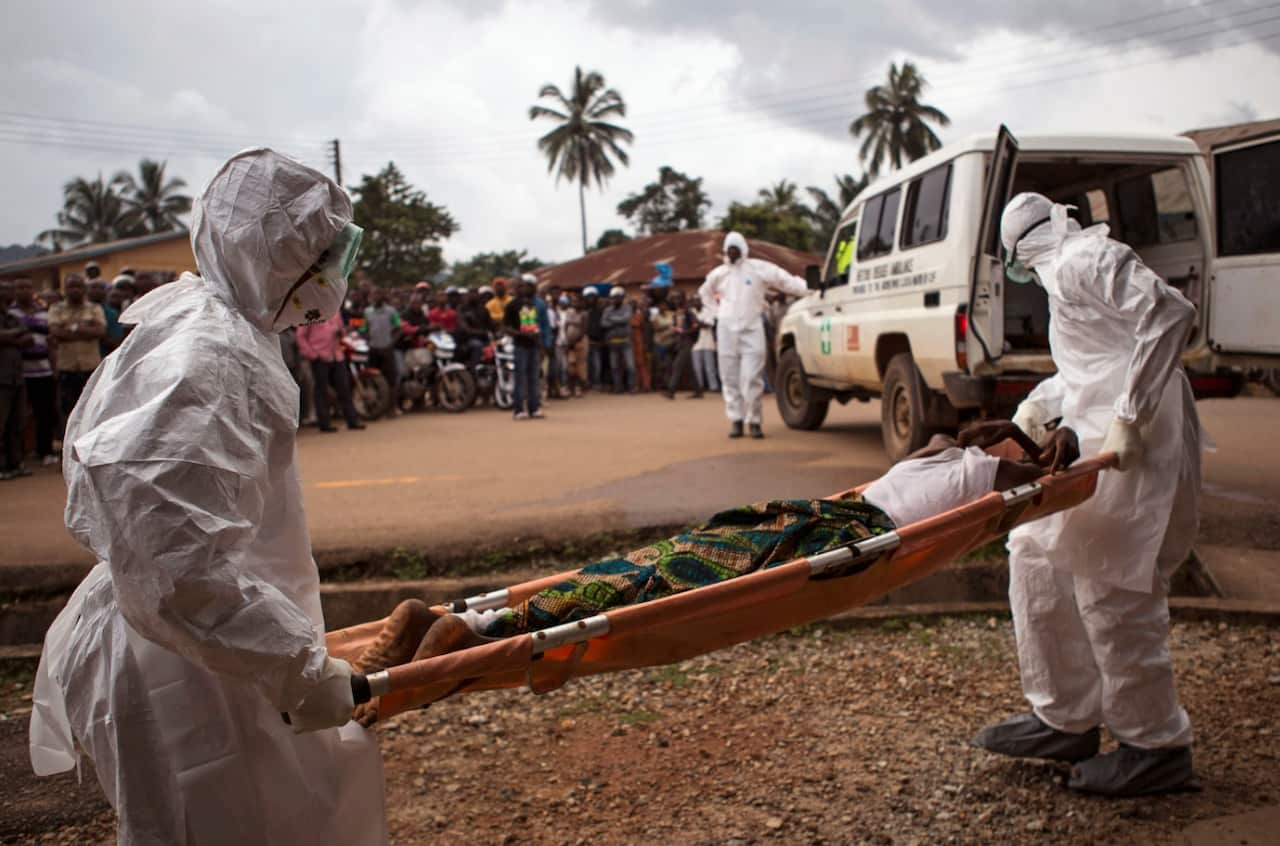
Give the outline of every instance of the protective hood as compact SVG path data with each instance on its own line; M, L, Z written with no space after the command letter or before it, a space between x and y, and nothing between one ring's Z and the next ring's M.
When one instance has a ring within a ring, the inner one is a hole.
M199 273L224 301L244 314L263 331L271 331L274 318L299 279L334 242L352 220L352 204L344 191L324 174L266 148L258 148L239 153L226 162L193 205L191 238ZM340 303L345 291L340 291L335 301Z
M749 248L746 239L739 233L734 231L727 234L723 243L723 252L727 254L729 247L734 246L739 249L741 256L740 260L746 260L749 256Z
M1069 217L1070 206L1054 203L1042 194L1025 192L1014 197L1005 208L1001 221L1001 237L1006 253L1016 253L1016 259L1029 267L1046 264L1055 258L1068 236L1082 231L1079 223ZM1105 236L1107 230L1103 228L1099 231Z

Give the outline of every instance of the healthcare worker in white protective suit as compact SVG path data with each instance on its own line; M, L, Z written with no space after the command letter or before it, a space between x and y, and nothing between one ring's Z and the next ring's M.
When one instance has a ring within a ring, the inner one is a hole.
M1131 248L1108 237L1105 224L1082 230L1065 207L1035 193L1015 196L1005 209L1000 227L1010 282L1037 280L1049 294L1050 346L1058 374L1040 384L1020 406L1013 421L1041 443L1050 437L1051 420L1076 430L1082 455L1116 452L1120 468L1102 473L1094 497L1076 508L1019 527L1010 534L1010 594L1023 688L1033 712L986 729L975 738L976 745L1006 755L1075 762L1068 784L1078 790L1106 795L1128 796L1197 788L1191 757L1192 727L1178 700L1167 641L1169 625L1167 597L1171 575L1188 554L1197 531L1200 481L1200 427L1191 387L1179 360L1195 321L1195 307L1147 268ZM1104 724L1121 745L1116 751L1099 756L1099 726Z
M807 292L806 282L768 261L749 258L747 240L738 232L730 232L724 240L724 263L711 271L698 292L699 299L715 314L718 362L727 415L731 423L730 438L742 438L745 421L753 438L762 438L762 403L767 346L763 317L767 292L775 291L794 297L804 296Z
M218 171L192 210L192 242L198 270L139 299L121 318L137 328L96 371L68 422L64 450L68 530L99 560L46 635L35 688L30 738L33 767L42 776L75 767L77 742L92 759L103 790L118 814L121 844L380 844L386 842L381 762L376 742L353 722L349 665L326 654L318 585L295 461L298 390L281 357L277 333L290 326L329 318L341 305L361 234L345 191L325 176L268 149L238 153Z

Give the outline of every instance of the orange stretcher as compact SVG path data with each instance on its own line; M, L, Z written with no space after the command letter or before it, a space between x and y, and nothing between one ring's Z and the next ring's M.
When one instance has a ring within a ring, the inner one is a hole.
M672 663L822 619L867 604L928 575L1019 525L1080 504L1094 494L1099 472L1114 465L1114 454L1106 454L1026 485L985 496L969 504L888 533L687 592L603 612L592 617L353 678L357 704L378 696L380 720L461 692L528 686L535 693L550 692L574 677ZM561 573L442 606L451 612L512 607L571 574ZM328 633L329 653L352 662L378 635L383 619ZM843 499L861 488L831 496Z

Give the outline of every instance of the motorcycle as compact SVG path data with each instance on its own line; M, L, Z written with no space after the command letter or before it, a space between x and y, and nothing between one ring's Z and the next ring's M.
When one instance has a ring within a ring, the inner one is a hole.
M502 410L510 410L514 405L515 383L515 362L514 343L511 337L504 335L495 341L491 348L494 362L493 397L494 406Z
M400 408L406 411L432 404L450 413L461 413L475 403L477 388L474 376L464 364L455 361L457 351L455 339L449 332L408 326L405 332L407 348L404 353L405 370L400 383L398 401Z
M368 341L357 333L352 332L341 337L340 346L344 363L349 372L353 403L358 414L366 420L374 420L385 416L392 406L391 388L382 372L370 364L370 355ZM336 394L330 389L331 401L336 403ZM342 410L338 409L339 417Z

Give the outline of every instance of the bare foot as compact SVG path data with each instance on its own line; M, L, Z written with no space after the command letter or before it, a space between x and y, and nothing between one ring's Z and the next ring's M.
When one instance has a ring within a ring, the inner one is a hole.
M474 633L468 625L456 615L448 614L437 619L430 627L413 657L414 661L435 657L489 641L485 638Z
M357 672L367 674L405 663L414 657L414 653L430 628L442 615L419 599L409 599L399 604L386 621L377 639L361 653L352 668ZM378 699L374 698L369 702L356 706L352 718L362 726L370 727L377 721L379 712Z

